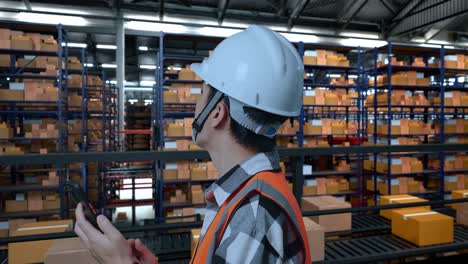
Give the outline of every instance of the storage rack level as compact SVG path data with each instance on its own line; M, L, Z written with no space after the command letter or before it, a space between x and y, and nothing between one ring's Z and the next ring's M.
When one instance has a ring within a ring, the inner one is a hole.
M24 97L11 100L0 99L0 120L5 121L12 128L12 136L0 139L1 144L8 142L24 147L42 143L55 144L57 153L67 152L67 130L62 128L66 125L67 120L66 97L68 91L67 82L69 71L67 67L68 53L68 47L63 47L62 43L67 42L67 31L60 24L55 27L42 25L38 26L27 23L19 22L10 24L4 24L1 28L20 30L26 33L37 33L53 35L56 40L57 50L42 50L24 49L0 49L0 55L9 57L11 64L0 67L0 79L5 83L23 82L25 80L33 80L39 82L45 80L52 81L57 89L57 99L47 100L24 100ZM1 175L11 175L11 185L6 186L0 191L15 197L15 194L27 191L58 191L60 202L59 209L8 213L0 213L0 219L6 219L18 217L31 217L59 215L63 218L68 210L64 198L63 182L67 167L60 165L56 167L48 166L41 166L38 170L27 172L29 166L12 166L1 171ZM32 124L29 120L36 120L41 118L57 120L57 136L42 136L38 137L26 136L25 125ZM43 175L51 171L55 171L59 184L45 187L40 183L29 184L21 182L27 174ZM57 62L65 61L65 65L58 63L56 74L44 73L47 69L40 67L31 67L38 57L57 58ZM16 60L28 57L29 62L21 68L16 66Z

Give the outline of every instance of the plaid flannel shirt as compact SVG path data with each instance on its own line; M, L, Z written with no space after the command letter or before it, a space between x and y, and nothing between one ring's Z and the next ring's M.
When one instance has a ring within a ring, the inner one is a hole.
M270 199L258 194L256 194L243 202L231 219L219 245L209 263L304 263L304 255L301 236L295 228L282 208ZM205 192L205 196L207 203L207 209L200 239L204 239L204 235L215 217L220 207L228 198L243 183L259 172L264 171L280 171L279 158L276 152L256 154L237 165L213 183Z

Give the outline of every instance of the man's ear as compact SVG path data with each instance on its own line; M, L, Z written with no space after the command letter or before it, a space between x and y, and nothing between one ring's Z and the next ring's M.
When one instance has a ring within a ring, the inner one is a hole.
M222 101L217 104L217 105L211 114L211 119L210 123L211 127L216 128L218 128L224 126L225 124L229 119L229 111L226 105L223 101Z

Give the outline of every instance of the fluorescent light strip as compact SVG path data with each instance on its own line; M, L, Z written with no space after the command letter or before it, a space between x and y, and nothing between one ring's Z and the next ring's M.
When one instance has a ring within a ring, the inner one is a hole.
M85 65L83 66L88 67L94 67L94 64L92 63L85 63Z
M341 76L341 74L327 74L327 77L334 78L340 78Z
M140 46L137 48L141 51L147 51L150 49L146 46Z
M96 47L98 49L109 49L113 50L117 49L117 46L115 45L99 44L97 44Z
M156 65L147 65L143 64L138 66L140 67L138 68L143 69L148 69L152 70L156 69Z
M149 87L147 86L152 86L157 82L153 81L140 81L140 86L144 86Z
M117 65L115 64L102 64L101 67L104 68L117 68Z
M49 14L42 14L27 12L21 12L15 15L16 20L23 22L37 23L46 24L53 24L55 25L59 24L73 26L84 26L88 25L88 21L82 17L78 16L55 15Z
M66 46L74 48L86 48L87 46L87 44L85 43L66 43L62 42L62 46Z
M123 90L128 91L145 91L149 92L153 91L153 88L145 87L125 87L125 89Z

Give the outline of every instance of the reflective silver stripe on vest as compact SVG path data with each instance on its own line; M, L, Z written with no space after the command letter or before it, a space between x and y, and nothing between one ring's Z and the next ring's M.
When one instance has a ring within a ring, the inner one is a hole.
M294 224L299 235L302 236L301 227L300 229L298 221L294 211L285 197L279 192L265 181L260 179L256 179L245 187L227 204L223 214L215 231L209 249L209 254L206 256L214 256L216 245L216 241L219 236L224 234L219 234L220 230L225 222L228 220L227 217L229 210L235 203L248 198L247 195L252 192L256 190L260 190L265 193L272 197L274 202L286 209L286 212L290 219ZM207 259L205 263L212 263L212 259ZM307 239L303 237L303 242ZM202 241L198 244L201 245Z

